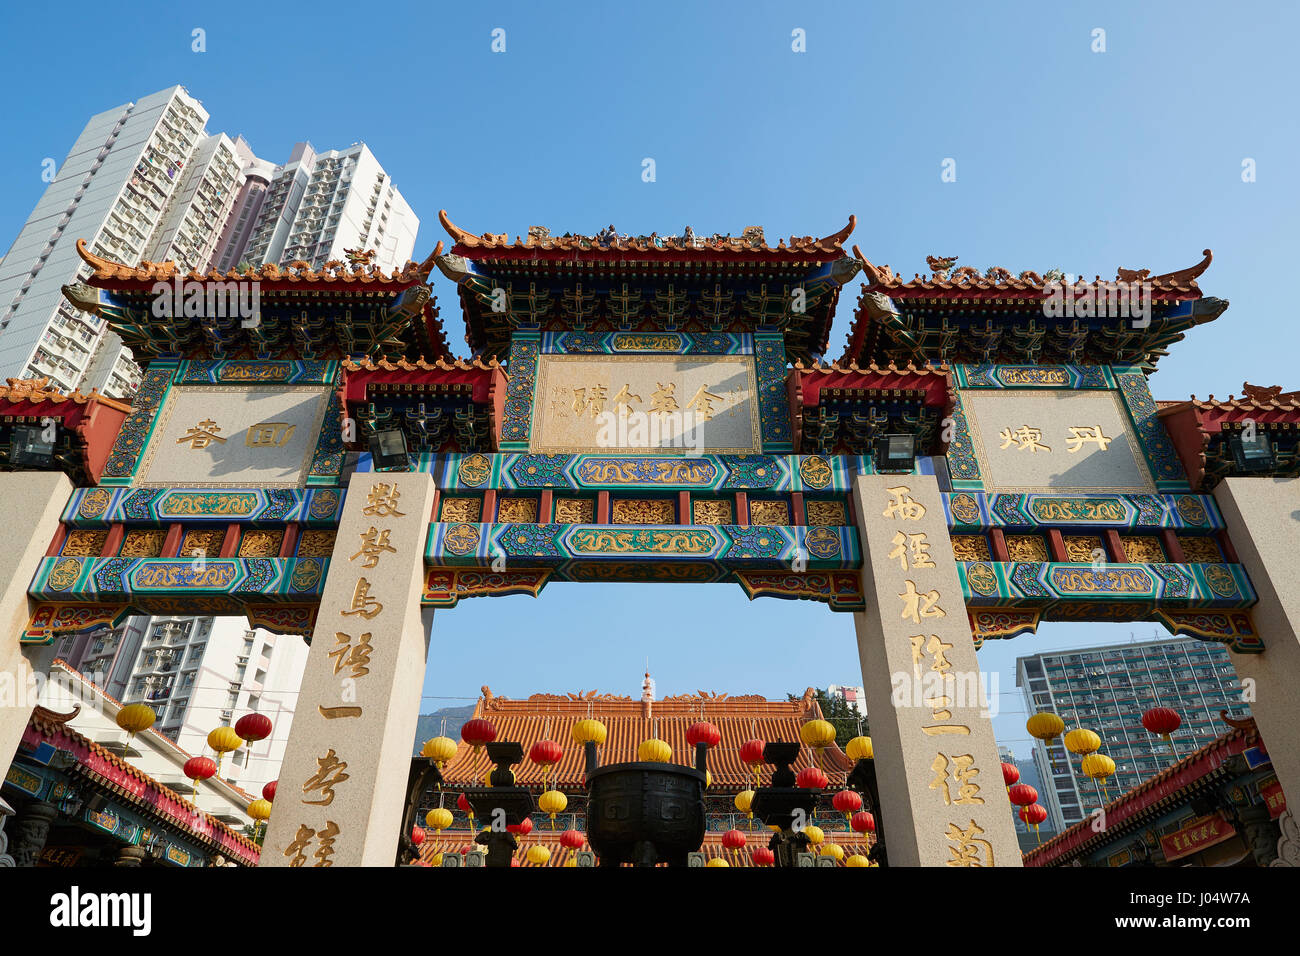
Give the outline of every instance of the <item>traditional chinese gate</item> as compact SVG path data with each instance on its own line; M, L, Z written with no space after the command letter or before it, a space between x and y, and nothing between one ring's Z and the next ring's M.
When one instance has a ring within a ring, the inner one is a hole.
M1284 551L1295 539L1300 401L1258 389L1239 402L1156 405L1146 380L1168 345L1227 306L1201 294L1195 280L1210 262L1163 276L1121 271L1116 282L1140 284L1126 314L1112 314L1109 282L1069 286L1065 310L1051 276L956 269L952 260L931 260L933 274L907 282L841 247L850 231L767 246L760 229L702 239L555 236L535 227L525 241L464 233L442 216L454 247L392 277L342 262L184 280L204 291L223 279L259 281L261 308L255 319L206 315L158 319L149 309L155 283L177 279L170 264L126 268L84 251L96 273L68 297L105 316L147 367L145 381L95 485L72 492L28 592L35 605L22 639L32 646L128 613L245 613L257 627L312 635L312 648L263 858L266 865L392 864L433 610L473 596L540 592L549 581L736 582L752 596L812 599L854 614L894 864L1017 865L1020 860L977 679L979 642L1033 631L1040 620L1160 621L1173 631L1227 643L1260 692L1255 712L1284 782L1300 782L1300 739L1282 681L1300 673L1295 574ZM434 264L458 284L473 361L450 357L427 284ZM842 359L821 365L840 288L862 268L868 278ZM1246 427L1272 438L1268 477L1234 477L1233 428ZM363 452L353 472L348 452L387 447L399 431L409 452L389 471ZM903 707L892 704L899 682L915 689Z

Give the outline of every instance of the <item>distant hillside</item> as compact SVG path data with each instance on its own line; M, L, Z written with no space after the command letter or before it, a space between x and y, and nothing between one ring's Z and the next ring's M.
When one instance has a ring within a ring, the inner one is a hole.
M460 728L473 714L474 704L459 707L443 708L428 714L423 714L418 718L416 734L412 752L418 755L425 741L441 734L458 741ZM442 722L446 719L445 730Z

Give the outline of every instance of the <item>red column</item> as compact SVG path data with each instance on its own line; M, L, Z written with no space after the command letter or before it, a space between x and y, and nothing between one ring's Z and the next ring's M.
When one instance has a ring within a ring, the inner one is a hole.
M101 557L107 557L116 556L120 550L125 536L125 526L121 523L114 523L110 527L105 543L101 551Z
M1114 529L1108 529L1103 531L1103 538L1110 556L1111 561L1118 563L1127 563L1127 556L1121 540L1118 531Z
M806 510L803 492L791 492L791 508L792 522L794 526L802 526L806 524Z
M240 533L240 525L237 523L230 523L227 527L219 557L224 558L231 558L236 556L238 549Z
M167 534L164 540L161 552L161 557L178 557L180 548L183 540L183 528L181 524L177 523L172 523L168 528Z
M544 524L551 523L553 519L553 490L547 489L541 492L538 513L538 524Z
M1056 562L1065 562L1069 561L1063 541L1063 535L1059 529L1049 529L1047 537L1051 559Z
M298 540L300 529L299 523L289 523L286 526L279 555L280 558L290 558L294 556Z
M693 516L691 510L691 495L689 491L684 490L679 492L678 499L678 524L688 525L693 523Z
M735 521L738 526L749 527L749 514L747 493L739 490L735 495L735 504L736 510Z
M611 515L611 504L610 493L607 491L599 491L597 497L596 520L596 524L609 524Z
M496 517L497 493L496 489L489 489L484 492L483 506L480 520L484 523L490 523L494 521Z
M46 552L46 556L50 557L58 555L66 540L68 532L68 525L60 523L57 527L53 538Z
M989 533L990 549L994 561L1002 563L1010 562L1010 558L1006 542L1005 534L1001 528L990 528Z
M1161 540L1170 563L1186 563L1186 556L1174 530L1169 528L1163 528L1161 532Z

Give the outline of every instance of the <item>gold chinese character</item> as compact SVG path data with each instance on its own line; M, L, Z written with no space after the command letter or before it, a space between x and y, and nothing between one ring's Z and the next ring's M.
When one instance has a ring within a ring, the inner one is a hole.
M338 674L346 667L350 667L352 678L359 678L369 673L368 666L372 649L370 632L363 633L353 647L351 635L341 632L336 632L336 645L343 645L328 651L327 656L334 659L334 674Z
M707 391L706 386L701 385L686 407L689 409L693 407L698 408L696 413L701 420L706 421L713 416L712 401L723 401L724 397Z
M652 393L650 413L660 412L669 413L678 410L679 406L674 396L675 383L658 383L658 389Z
M189 442L192 449L204 449L214 442L225 443L226 439L215 435L222 429L210 418L199 422L196 427L191 427L182 438L177 439L177 444Z
M642 398L638 395L630 393L630 384L624 384L614 398L613 403L616 412L621 411L631 411L630 400L633 399L638 403L642 402Z
M904 485L887 489L892 498L882 513L882 517L891 518L899 518L905 520L920 520L926 513L924 506L912 499L910 495L910 489Z
M946 659L945 652L952 649L953 644L944 642L936 635L930 635L927 642L926 635L912 635L909 639L911 643L915 677L919 680L921 676L921 661L923 654L929 653L933 658L929 670L946 675L953 665Z
M1068 439L1067 452L1072 453L1078 452L1084 444L1091 441L1096 443L1099 449L1104 451L1113 439L1104 436L1101 426L1081 426L1069 428L1070 435Z
M1039 450L1050 451L1050 447L1041 443L1042 434L1041 429L1035 428L1025 425L1013 433L1010 427L1004 428L999 436L1003 442L1000 449L1005 449L1016 443L1018 450L1028 449L1033 453Z
M306 859L305 850L315 834L314 830L304 824L299 826L294 839L285 850L283 856L292 857L289 865L294 868L301 867Z
M580 414L585 410L590 410L591 417L595 418L599 413L603 412L607 394L607 386L600 384L596 384L588 388L573 388L575 397L572 406L574 412Z
M328 867L332 866L331 858L335 851L333 847L334 839L339 833L339 826L334 821L327 821L327 826L316 835L320 841L320 846L313 855L318 861L313 867Z
M270 422L257 424L249 427L246 434L246 446L253 447L271 446L280 447L286 445L297 425L280 422Z
M318 705L318 710L322 717L326 719L353 718L358 718L362 716L362 708L359 706L344 706L326 707L322 705Z
M929 546L925 533L906 533L899 531L891 541L896 546L886 556L890 559L898 559L903 570L909 570L909 558L911 568L934 568L935 565L928 551Z
M353 560L364 554L363 567L368 568L375 568L383 552L396 553L397 549L391 547L388 540L390 531L386 529L381 532L372 526L367 531L359 533L362 543L361 549L348 559Z
M340 614L346 616L356 614L368 620L379 614L383 609L383 605L377 600L369 596L370 585L367 579L360 578L355 587L350 609L340 611Z
M931 766L931 770L935 773L935 777L929 785L929 789L940 790L945 805L981 805L985 802L978 794L980 789L979 785L974 783L973 778L980 772L974 766L974 759L972 755L954 755L950 764L955 765L958 788L956 799L952 797L948 782L950 778L948 757L939 752Z
M367 504L362 511L363 515L370 516L405 516L405 514L397 510L397 505L400 498L400 494L395 484L380 482L372 486L367 497Z
M351 777L345 771L348 764L338 759L332 747L324 758L316 758L319 770L303 784L303 794L319 789L324 797L320 800L304 800L302 803L327 806L331 804L334 797L334 787Z
M906 591L899 594L905 605L900 617L919 624L921 618L943 617L947 614L937 603L940 599L940 594L936 589L923 593L917 592L915 584L912 580L906 580Z
M946 834L947 839L957 845L948 849L953 855L946 865L956 867L990 867L994 865L991 842L977 838L984 832L972 819L968 828L963 829L956 824L949 824Z

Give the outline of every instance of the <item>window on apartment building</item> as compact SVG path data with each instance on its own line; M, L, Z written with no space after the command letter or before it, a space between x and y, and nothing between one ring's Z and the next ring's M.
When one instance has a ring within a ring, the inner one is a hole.
M227 695L224 709L229 710L233 709L237 705L238 695L237 691L230 691Z

